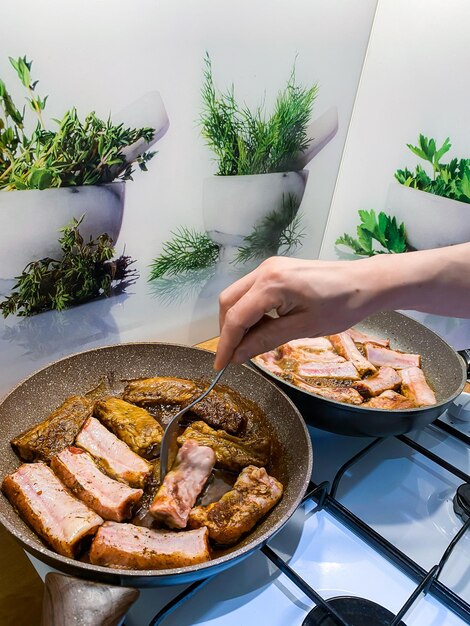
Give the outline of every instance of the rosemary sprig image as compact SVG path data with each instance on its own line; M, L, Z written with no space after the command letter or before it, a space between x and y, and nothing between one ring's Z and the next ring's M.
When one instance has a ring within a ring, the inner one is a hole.
M59 311L101 296L110 296L113 290L122 290L137 279L137 272L131 267L134 262L129 256L122 255L113 261L115 252L111 238L105 233L94 239L85 240L78 230L83 218L75 219L61 230L59 242L62 253L62 259L45 258L29 263L19 276L11 294L0 303L0 311L5 318L12 314L20 316L29 316L45 311L54 309Z
M245 105L240 105L236 100L233 86L224 92L217 91L214 83L210 56L206 53L204 71L204 81L201 94L203 103L203 108L200 118L201 131L206 143L214 153L218 167L217 175L246 175L288 171L292 168L300 153L308 147L307 128L318 89L317 85L307 88L296 84L295 65L284 89L278 94L272 115L268 118L263 105L258 105L253 112Z

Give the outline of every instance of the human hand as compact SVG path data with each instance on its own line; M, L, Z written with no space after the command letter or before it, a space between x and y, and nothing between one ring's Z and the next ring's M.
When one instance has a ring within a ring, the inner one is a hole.
M371 311L371 288L373 281L364 279L364 261L346 262L311 261L280 257L273 257L261 263L259 267L223 291L219 298L220 310L220 338L214 367L219 370L231 361L241 363L253 356L267 351L295 338L320 336L340 332L364 319ZM274 318L266 315L274 310L279 317Z

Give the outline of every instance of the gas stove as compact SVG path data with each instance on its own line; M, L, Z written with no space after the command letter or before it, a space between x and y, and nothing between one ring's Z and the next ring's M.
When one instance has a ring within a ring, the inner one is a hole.
M227 625L254 624L313 626L421 626L440 625L457 626L470 623L470 507L469 488L470 424L454 422L445 414L426 429L403 436L375 440L345 437L310 429L314 450L314 468L313 479L302 505L283 529L260 551L234 567L211 578L186 586L141 590L141 597L125 619L125 626Z

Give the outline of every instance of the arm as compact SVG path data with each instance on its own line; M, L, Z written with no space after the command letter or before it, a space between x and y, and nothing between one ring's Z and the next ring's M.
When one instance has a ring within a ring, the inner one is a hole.
M409 309L449 316L470 318L470 243L450 247L400 254L381 255L355 261L312 261L278 257L268 259L252 272L229 287L220 295L220 323L221 335L214 368L220 369L231 360L240 363L253 356L271 349L294 338L313 337L341 332L375 312L396 309ZM267 317L266 313L277 310L278 318Z

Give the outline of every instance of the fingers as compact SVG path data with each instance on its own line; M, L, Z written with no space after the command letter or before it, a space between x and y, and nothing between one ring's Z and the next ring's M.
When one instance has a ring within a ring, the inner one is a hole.
M254 284L252 288L229 308L225 313L218 348L214 365L215 370L219 370L229 363L235 350L251 327L258 322L267 313L279 305L274 296L267 290Z
M241 340L238 346L234 351L232 359L234 363L242 363L254 356L271 350L295 338L303 337L308 335L306 324L306 317L305 313L297 313L278 318L273 318L266 316L257 324L251 328L248 332Z
M257 268L231 285L222 292L219 297L219 328L221 332L225 322L225 317L229 309L252 287L256 279Z

